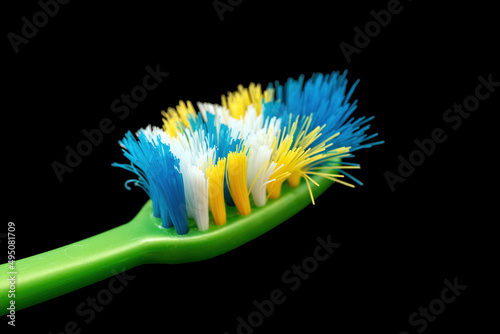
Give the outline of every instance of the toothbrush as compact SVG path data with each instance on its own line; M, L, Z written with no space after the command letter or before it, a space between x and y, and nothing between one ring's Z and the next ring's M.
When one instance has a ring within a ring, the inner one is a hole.
M347 91L347 70L343 73L335 72L328 75L316 74L306 81L303 75L297 80L289 79L284 85L270 84L263 92L260 85L238 86L238 91L223 95L221 105L198 103L198 112L189 101L163 112L163 129L151 126L139 130L135 135L129 131L119 143L129 164L112 164L137 174L138 179L126 181L127 189L131 183L144 189L150 198L135 217L128 223L87 239L15 262L14 266L8 263L0 266L0 291L8 291L10 287L9 278L15 276L15 299L9 298L7 293L0 294L1 315L7 314L10 303L14 300L16 311L31 306L91 284L139 265L155 263L173 264L200 261L223 254L252 240L280 224L310 204L334 182L355 187L342 179L346 177L358 184L363 184L344 170L359 168L359 165L345 161L354 151L384 143L381 141L368 143L378 134L366 135L371 118L351 118L357 104L348 102L359 80Z

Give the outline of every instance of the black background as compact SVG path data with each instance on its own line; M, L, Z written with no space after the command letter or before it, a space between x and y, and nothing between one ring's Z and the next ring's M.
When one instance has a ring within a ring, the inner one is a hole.
M350 2L272 2L244 0L220 20L211 2L120 2L104 6L102 2L73 1L60 7L58 14L15 54L6 36L10 32L20 33L23 15L29 18L40 9L36 1L24 1L19 7L3 4L4 42L2 175L4 231L8 221L15 221L18 258L26 257L95 235L131 220L147 198L138 188L128 193L122 185L131 175L110 166L113 161L125 162L117 142L127 132L151 124L161 125L160 111L182 100L220 102L220 94L236 89L237 84L262 83L321 72L349 69L348 80L362 79L354 94L359 106L355 116L376 116L371 128L387 143L356 154L363 169L352 173L366 184L353 190L336 184L305 210L269 233L223 256L199 263L176 265L147 265L127 271L136 278L88 324L76 312L76 306L108 286L106 280L16 313L16 331L25 333L60 333L68 321L77 321L82 333L129 332L137 325L145 332L192 333L236 333L237 316L245 317L255 309L251 301L268 299L272 289L282 289L288 298L255 332L361 333L413 331L407 317L439 296L445 279L469 286L427 329L424 333L454 333L467 327L480 334L496 313L486 302L495 288L487 273L496 263L489 259L493 251L492 228L499 219L493 214L497 200L495 130L500 88L454 131L443 120L443 112L474 92L480 75L499 81L498 20L492 5L450 2L439 7L432 1L402 1L403 10L348 63L338 45L342 42L353 44L355 29L373 20L370 11L386 9L388 1ZM111 118L116 127L60 184L50 163L64 160L66 144L74 147L83 138L81 130L96 128L102 118ZM427 138L438 127L446 131L447 139L392 193L383 175L387 171L397 173L399 155L406 157L416 148L413 140ZM342 246L292 293L282 281L281 274L313 253L317 237L331 237ZM111 102L142 82L146 65L171 73L124 121L111 111Z

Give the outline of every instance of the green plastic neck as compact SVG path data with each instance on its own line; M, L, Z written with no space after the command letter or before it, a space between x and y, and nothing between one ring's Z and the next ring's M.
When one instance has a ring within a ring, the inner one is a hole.
M190 231L184 235L177 235L174 229L162 229L160 219L153 217L152 204L149 200L131 222L87 239L38 255L16 261L16 311L75 290L114 275L138 265L152 263L163 263L172 264L205 260L222 254L242 245L272 229L306 207L311 202L308 187L302 182L298 187L290 188L287 184L283 185L281 197L276 200L269 200L264 207L252 207L252 214L245 216L239 216L234 207L228 207L227 224L222 226L211 225L207 231L199 231L194 222L190 220ZM9 290L9 264L2 264L0 268L0 314L6 314L10 299L5 292ZM331 185L332 181L315 178L319 185L312 188L315 199Z

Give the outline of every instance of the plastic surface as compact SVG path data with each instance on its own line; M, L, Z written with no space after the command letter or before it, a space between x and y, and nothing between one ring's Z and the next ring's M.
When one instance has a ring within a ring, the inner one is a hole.
M161 220L153 217L151 200L147 202L131 222L87 239L44 253L16 261L16 286L15 301L16 311L72 291L104 279L141 264L156 263L172 264L198 261L214 257L229 251L263 234L288 219L311 203L310 193L303 179L298 187L290 188L285 182L280 199L270 201L263 207L252 207L252 213L246 217L237 214L235 207L227 207L227 224L222 226L211 225L207 231L198 231L195 222L190 220L189 225L190 231L184 235L178 235L173 228L164 230L161 226ZM9 264L2 264L0 268L0 314L5 315L10 301L8 297L9 283ZM315 198L325 191L333 182L323 178L314 178L320 186L311 186Z

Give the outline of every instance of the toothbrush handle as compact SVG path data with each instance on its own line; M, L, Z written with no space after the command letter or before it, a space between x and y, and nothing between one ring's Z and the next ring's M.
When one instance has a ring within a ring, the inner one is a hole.
M142 263L142 256L145 248L139 233L141 226L131 222L87 239L40 254L15 261L12 265L8 263L0 265L0 315L8 314L13 303L16 311L78 289L119 273L136 266Z

